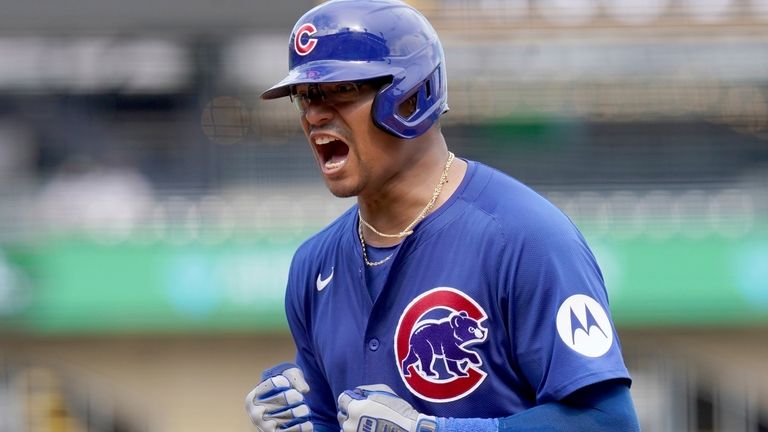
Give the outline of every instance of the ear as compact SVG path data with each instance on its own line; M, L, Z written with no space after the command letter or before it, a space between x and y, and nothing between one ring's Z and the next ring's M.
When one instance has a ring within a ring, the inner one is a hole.
M454 313L450 318L450 322L452 327L454 328L458 328L459 324L459 320L462 319L461 313Z
M459 315L465 318L469 317L468 316L468 313L466 311L463 311L459 312Z
M402 118L407 119L411 117L415 113L417 101L418 93L419 92L415 93L399 105L398 109L398 113Z

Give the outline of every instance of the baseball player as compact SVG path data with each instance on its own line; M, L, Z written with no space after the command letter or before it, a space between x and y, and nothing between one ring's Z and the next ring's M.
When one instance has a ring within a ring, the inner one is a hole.
M582 235L563 213L519 181L480 163L457 157L447 149L438 118L448 111L446 69L443 50L435 30L418 11L397 0L333 0L315 7L298 20L289 39L289 75L261 95L265 99L288 97L297 108L302 127L328 189L338 197L357 196L357 204L298 248L291 265L286 295L286 313L297 350L296 364L281 364L263 373L263 379L246 397L246 410L259 431L627 431L640 430L629 391L630 380L611 318L602 274Z

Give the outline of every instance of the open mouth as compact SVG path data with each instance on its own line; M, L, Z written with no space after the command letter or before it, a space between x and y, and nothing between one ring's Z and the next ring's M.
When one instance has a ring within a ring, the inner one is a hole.
M340 168L346 163L349 152L349 147L345 142L335 137L325 135L314 137L313 141L325 171L334 171Z

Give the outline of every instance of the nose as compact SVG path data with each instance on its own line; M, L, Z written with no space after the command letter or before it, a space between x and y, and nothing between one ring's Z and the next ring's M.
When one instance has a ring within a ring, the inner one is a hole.
M328 105L320 101L312 101L304 114L307 122L313 126L321 126L329 122L333 117L333 109Z

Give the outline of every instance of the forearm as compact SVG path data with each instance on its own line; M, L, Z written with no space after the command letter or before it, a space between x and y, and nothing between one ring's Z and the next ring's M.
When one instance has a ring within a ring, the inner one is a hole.
M587 389L561 402L553 402L540 405L512 416L496 419L440 419L440 432L555 432L608 431L635 432L640 430L628 388L622 384L614 383Z

